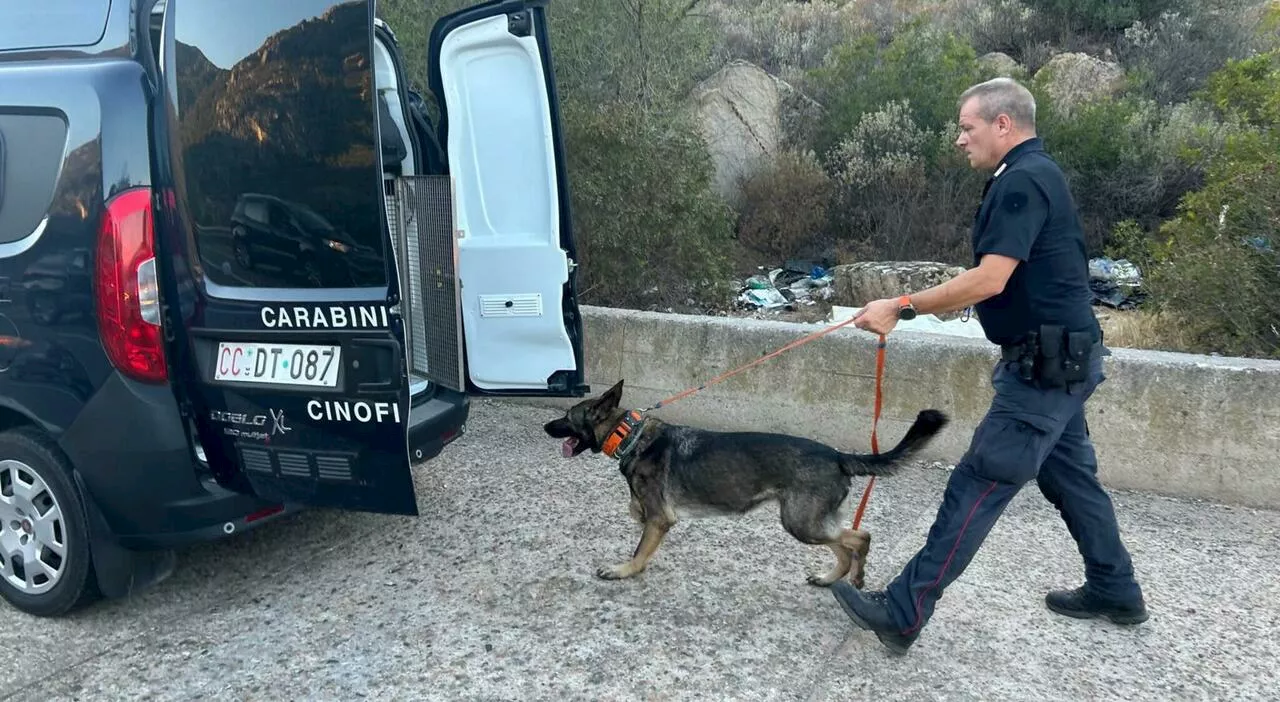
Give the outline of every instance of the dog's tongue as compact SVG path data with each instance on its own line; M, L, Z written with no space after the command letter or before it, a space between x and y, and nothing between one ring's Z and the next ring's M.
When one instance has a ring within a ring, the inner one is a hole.
M562 443L562 455L567 458L572 457L577 444L577 439L573 437L569 437Z

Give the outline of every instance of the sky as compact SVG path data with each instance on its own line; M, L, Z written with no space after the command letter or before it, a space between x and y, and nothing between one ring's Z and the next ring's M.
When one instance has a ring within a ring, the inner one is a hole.
M220 68L229 69L237 62L258 49L268 37L286 28L324 13L337 0L174 0L176 34L180 41L197 46L207 58Z

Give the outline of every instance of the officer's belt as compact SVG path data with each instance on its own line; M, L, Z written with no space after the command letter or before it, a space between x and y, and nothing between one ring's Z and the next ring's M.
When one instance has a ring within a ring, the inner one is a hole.
M1026 352L1024 344L1020 343L1018 344L1000 345L1002 361L1015 361L1020 360L1024 353Z
M1017 343L1000 345L1002 361L1018 361L1027 355L1036 356L1039 350L1037 343L1029 341L1023 341ZM1100 354L1103 349L1103 340L1096 340L1093 345L1092 350L1094 354Z
M1104 348L1101 338L1092 339L1092 343L1085 346L1081 337L1089 332L1063 332L1061 327L1053 325L1043 325L1040 333L1030 335L1019 344L1001 345L1003 362L1018 365L1015 372L1022 380L1036 383L1043 388L1068 388L1087 379L1092 360L1101 355ZM1052 346L1046 349L1039 345L1047 339Z

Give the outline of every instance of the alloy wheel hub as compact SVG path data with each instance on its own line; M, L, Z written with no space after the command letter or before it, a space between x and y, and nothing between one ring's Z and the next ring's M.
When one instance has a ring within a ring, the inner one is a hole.
M0 461L0 577L20 592L30 595L41 595L56 585L66 568L67 534L60 506L45 481L26 464L19 461Z

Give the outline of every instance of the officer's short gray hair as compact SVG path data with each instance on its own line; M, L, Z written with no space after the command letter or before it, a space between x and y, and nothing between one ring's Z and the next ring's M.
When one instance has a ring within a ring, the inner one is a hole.
M1016 80L1005 77L998 77L970 87L964 91L958 100L957 109L961 109L972 98L978 98L978 114L985 122L991 122L1000 114L1007 114L1018 128L1027 132L1035 133L1036 103L1030 91Z

